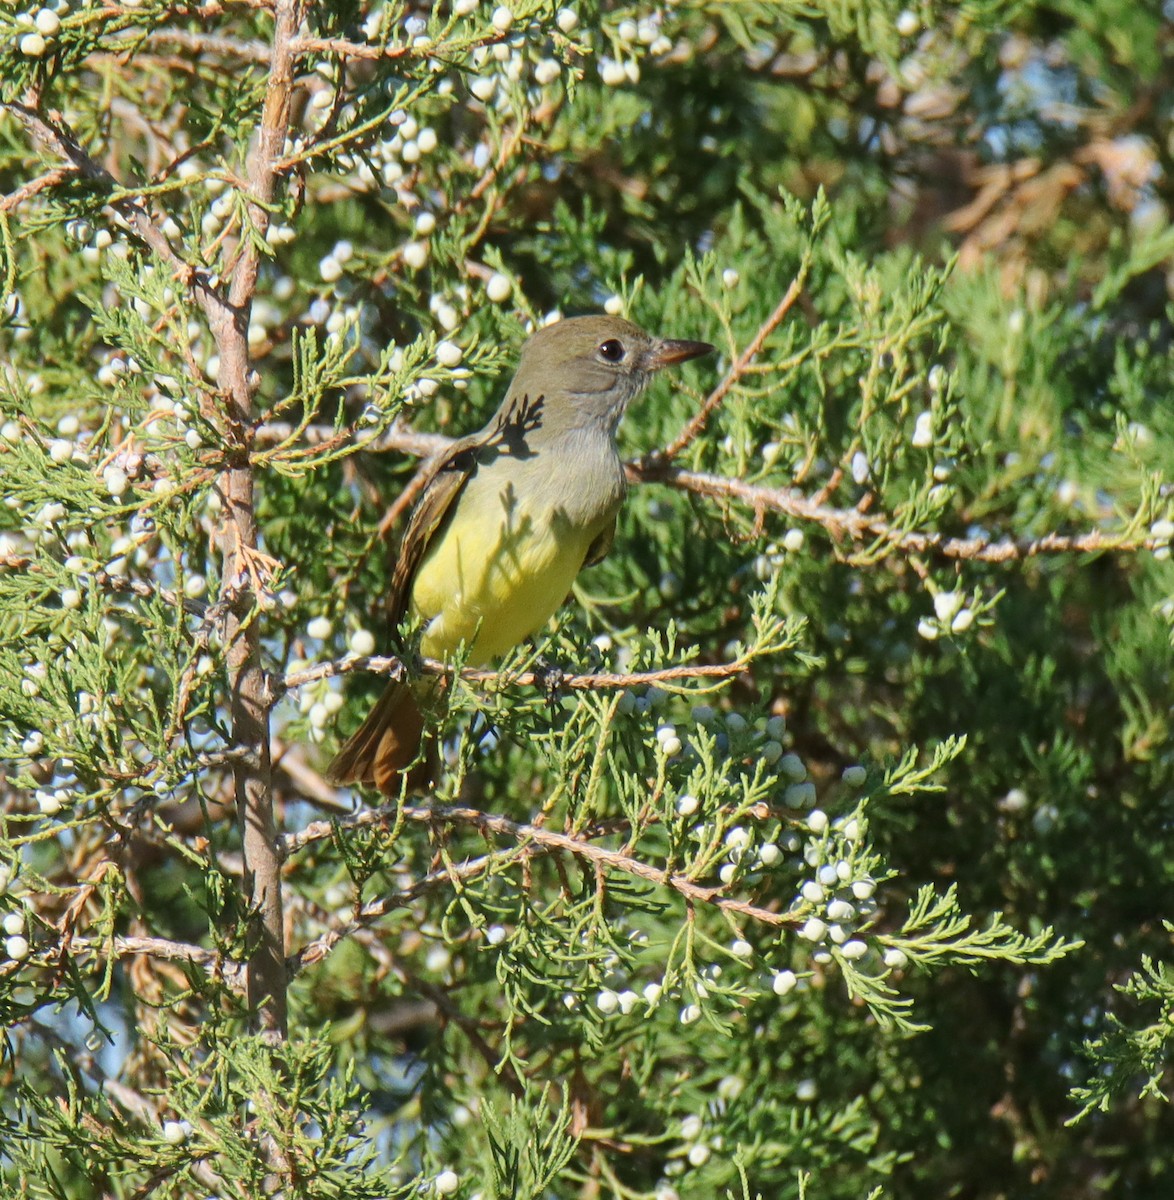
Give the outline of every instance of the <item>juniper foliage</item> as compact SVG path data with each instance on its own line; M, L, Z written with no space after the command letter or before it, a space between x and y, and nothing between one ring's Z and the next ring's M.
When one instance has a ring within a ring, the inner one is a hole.
M1170 1012L1170 681L1174 619L1170 295L1170 13L1121 5L816 3L500 5L62 0L0 15L0 472L0 750L4 803L0 826L0 1176L6 1194L33 1197L562 1197L1165 1196L1170 1188ZM632 486L613 548L542 637L488 672L457 671L443 718L445 771L435 793L386 805L326 787L319 771L392 670L418 669L382 616L395 533L418 461L492 413L526 332L559 314L605 309L720 351L654 386L623 427Z

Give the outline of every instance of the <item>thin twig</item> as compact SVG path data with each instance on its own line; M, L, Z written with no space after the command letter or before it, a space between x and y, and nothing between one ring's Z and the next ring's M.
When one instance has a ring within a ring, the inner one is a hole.
M808 264L806 258L801 265L798 273L775 309L764 322L741 354L734 360L726 374L705 400L701 407L667 446L649 456L649 461L659 464L667 464L692 442L704 430L711 415L721 404L759 354L767 339L782 322L800 295L806 278Z
M420 458L428 458L441 452L452 444L453 439L439 434L422 433L400 425L395 425L383 434L369 439L361 446L364 452L380 453L393 451L411 454ZM355 437L356 430L343 431L344 435L340 440L339 431L332 426L311 424L301 430L300 437L309 446L332 448L348 436ZM260 446L286 443L295 436L295 427L289 422L266 422L256 427L253 437L254 444Z
M668 873L662 868L617 851L536 825L520 823L502 816L467 807L445 806L404 806L401 813L404 819L430 824L461 824L474 826L484 835L493 834L513 838L523 849L532 842L547 851L564 851L602 867L643 879L656 885L669 887L691 902L709 905L777 927L795 924L796 918L791 914L775 912L725 894L723 886L704 886L679 873ZM295 834L286 835L280 840L287 855L310 844L333 836L336 828L358 828L393 820L401 811L394 804L365 812L342 822L314 822Z
M626 462L627 479L634 484L659 483L700 495L737 501L757 513L772 511L799 520L817 523L835 537L859 543L884 542L894 550L960 560L1002 563L1049 555L1114 552L1127 553L1160 549L1167 543L1160 538L1129 538L1099 530L1069 535L1054 533L1022 538L952 537L940 532L899 529L883 518L854 508L842 509L818 503L794 488L767 486L711 474L680 469L653 456ZM418 433L398 426L372 442L369 448L375 452L402 452L428 458L450 445L452 440L441 435ZM258 438L277 441L288 426L260 426ZM333 428L309 426L304 435L311 441L334 435Z
M564 676L557 679L557 687L575 690L623 689L698 679L721 680L731 678L745 671L750 663L747 657L726 663L684 665L632 673L599 672ZM394 656L348 657L292 672L273 684L277 694L320 680L360 671L376 674L398 675L404 668L402 660ZM527 671L514 674L482 668L465 668L459 676L467 682L501 684L520 687L537 685L550 686L550 673ZM453 677L454 667L438 660L424 659L419 666L425 674Z
M98 570L93 577L93 582L102 589L117 592L125 592L142 599L158 599L171 608L181 607L189 615L203 617L209 606L203 601L181 596L177 592L150 584L144 581L111 575L106 570Z
M62 945L68 944L69 953L76 956L92 953L97 956L120 958L139 955L161 960L186 963L203 968L221 979L232 991L243 992L245 965L226 958L218 951L170 939L147 936L119 935L109 939L74 937L62 938ZM50 948L48 953L57 953Z
M484 855L457 866L446 866L429 873L408 887L364 904L352 919L331 929L305 946L288 960L288 968L290 979L306 968L325 959L337 944L366 928L394 909L408 906L435 888L470 881L498 864L502 858L501 852ZM377 824L395 818L385 809L367 810L349 823L353 827L357 825ZM319 831L326 827L322 837L329 836L333 827L328 822L318 822L312 827ZM300 835L285 835L282 845L289 847L292 838L297 839Z
M0 198L0 211L10 211L41 191L59 185L78 173L75 168L68 167L58 167L50 170L42 175L27 182L8 194Z
M293 43L294 53L300 57L307 54L330 54L346 59L373 61L380 60L392 60L406 56L428 57L430 50L426 47L417 47L409 44L389 45L358 43L346 39L303 36L295 39Z
M67 162L74 171L117 192L125 190L114 176L86 153L71 130L56 118L44 116L31 105L17 102L7 102L0 106L11 112L41 147ZM148 211L141 201L127 196L116 196L109 203L140 239L174 270L178 278L186 285L195 285L203 303L216 294L206 283L207 273L184 261L175 250L164 231L154 224Z
M27 103L9 102L0 104L0 109L8 109L25 128L35 143L68 164L67 170L99 183L115 194L107 201L135 235L171 268L177 281L186 288L191 288L212 329L232 324L233 315L207 268L186 262L175 249L142 200L125 194L126 190L116 178L86 152L73 132L58 115L46 116L36 109L35 94L29 94ZM194 377L197 383L203 382L197 371Z
M106 570L100 569L91 575L81 574L78 581L84 586L87 582L91 582L102 590L133 595L142 599L157 599L173 608L181 606L189 615L204 616L208 606L204 602L181 596L172 590L155 586L144 581L109 574ZM28 554L12 553L0 553L0 569L19 569L33 574L45 573L45 565L35 562Z
M374 547L384 540L406 512L410 510L419 496L424 492L429 480L429 473L425 462L417 471L408 484L390 506L378 525L370 546ZM356 576L366 561L366 552L353 569Z
M354 805L341 800L338 789L326 783L322 776L306 762L301 747L285 745L274 737L271 741L274 770L284 774L297 790L299 798L307 801L322 810L341 815L350 815L354 810Z
M462 1012L444 989L420 979L412 979L408 984L432 1001L443 1017L458 1027L492 1072L497 1072L510 1091L520 1099L525 1095L525 1089L511 1063L502 1061L478 1029L477 1022Z
M739 480L655 464L629 463L628 476L640 482L658 482L697 494L739 501L756 511L768 510L821 525L835 537L844 537L859 543L879 542L907 553L931 555L958 560L1003 563L1047 555L1128 552L1161 549L1168 541L1153 537L1129 538L1097 530L1072 536L1055 533L1020 538L952 537L937 531L926 532L896 528L883 518L855 509L840 509L818 504L795 489L763 486Z
M270 47L258 40L247 41L233 37L164 27L154 30L141 40L145 46L172 45L197 54L209 54L224 58L236 59L248 62L269 64L271 52Z

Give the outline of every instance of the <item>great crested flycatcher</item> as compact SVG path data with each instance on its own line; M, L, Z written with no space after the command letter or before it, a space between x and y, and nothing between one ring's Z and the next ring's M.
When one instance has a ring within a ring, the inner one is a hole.
M409 613L422 624L420 650L425 657L446 660L465 644L470 665L480 665L511 648L543 627L567 596L581 567L599 562L609 550L626 485L615 437L626 408L657 370L712 351L706 342L656 338L627 321L607 315L563 319L538 331L524 345L515 376L497 413L483 430L456 441L428 467L425 485L410 517L392 577L391 616L397 628ZM398 794L400 774L417 758L425 722L422 710L438 693L436 680L391 682L356 733L346 742L328 768L327 779L334 784L373 784L388 796Z

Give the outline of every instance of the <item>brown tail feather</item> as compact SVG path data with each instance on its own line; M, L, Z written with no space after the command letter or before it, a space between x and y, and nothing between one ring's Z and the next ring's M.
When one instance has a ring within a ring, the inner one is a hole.
M366 784L375 786L388 797L399 796L402 773L418 761L425 722L420 702L429 705L435 701L438 688L434 681L413 683L391 682L358 729L347 741L327 768L326 779L334 785ZM426 783L420 772L409 772L409 787ZM431 774L430 765L426 760L422 765L424 777Z

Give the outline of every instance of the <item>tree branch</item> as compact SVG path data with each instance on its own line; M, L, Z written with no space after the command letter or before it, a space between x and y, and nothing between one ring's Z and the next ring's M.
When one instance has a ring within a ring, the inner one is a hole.
M259 40L245 40L240 38L179 29L168 28L164 26L154 30L142 40L145 46L174 46L195 54L210 54L218 57L262 64L268 64L271 60L271 49Z
M1154 538L1129 538L1097 530L1075 535L1049 533L1034 537L993 539L982 537L955 538L936 531L925 532L895 528L882 517L873 516L856 509L837 509L811 500L795 489L763 486L721 476L683 470L658 463L639 462L626 464L629 476L639 482L658 482L700 495L739 501L757 511L767 510L819 524L835 537L845 537L856 542L880 542L907 553L933 555L950 559L1002 563L1046 555L1083 554L1109 551L1128 552L1157 549L1168 544L1166 540Z
M629 481L637 484L658 483L703 496L736 501L757 512L768 511L820 525L834 537L861 543L883 542L896 550L958 560L1002 563L1043 556L1105 552L1133 553L1162 548L1167 542L1156 538L1129 538L1098 530L1070 535L1051 533L1025 538L951 537L941 532L898 529L882 517L853 508L837 508L814 501L795 488L762 485L713 474L684 470L651 455L625 463ZM404 452L424 458L435 455L451 444L451 439L396 426L364 448L374 452ZM258 440L277 441L290 432L285 424L260 426ZM333 428L309 426L304 434L311 443L336 436Z
M275 166L288 128L294 61L292 42L302 16L299 0L278 0L274 7L274 29L267 87L257 140L249 160L248 181L251 230L246 233L225 273L229 277L227 306L211 324L220 357L219 381L224 405L224 435L230 463L219 479L224 515L219 534L226 584L235 599L225 620L225 658L229 684L234 748L250 752L233 764L234 786L243 839L244 877L251 912L247 981L248 1000L262 1033L273 1039L284 1038L287 1027L287 978L285 969L283 901L274 816L268 719L271 703L263 664L259 625L252 617L253 602L266 567L259 549L254 490L254 469L248 457L251 432L253 383L247 333L259 266L258 240L264 238L277 181Z
M704 886L681 874L667 873L664 869L617 851L536 825L516 822L506 817L467 807L445 806L387 806L366 810L347 820L335 822L321 821L312 823L297 833L283 836L280 843L286 856L308 845L334 836L336 828L359 828L384 823L401 815L404 819L430 824L469 824L486 836L491 834L513 838L524 851L533 843L548 852L566 852L605 868L643 879L656 885L670 888L692 903L705 904L777 927L797 924L797 918L792 914L776 912L724 894L724 886ZM398 894L395 904L379 900L364 907L363 914L372 909L371 920L405 901L400 898L415 891L415 887ZM448 872L435 872L435 876L445 876ZM305 965L299 953L298 965Z
M518 687L540 685L577 690L623 689L698 679L723 680L734 677L748 669L749 657L726 663L683 665L633 673L600 672L551 677L550 673L527 671L515 674L483 668L466 668L459 673L463 680L478 683L500 683ZM377 674L398 675L403 671L403 661L395 656L348 657L292 672L274 683L278 693L324 679L361 671ZM454 673L452 666L438 660L426 659L420 665L425 674L452 677Z
M55 955L66 949L73 955L93 954L100 957L124 958L139 955L161 960L188 963L203 968L220 979L234 992L243 992L245 983L245 965L226 958L217 951L162 937L120 935L106 939L63 935L57 945L44 948L46 954Z

